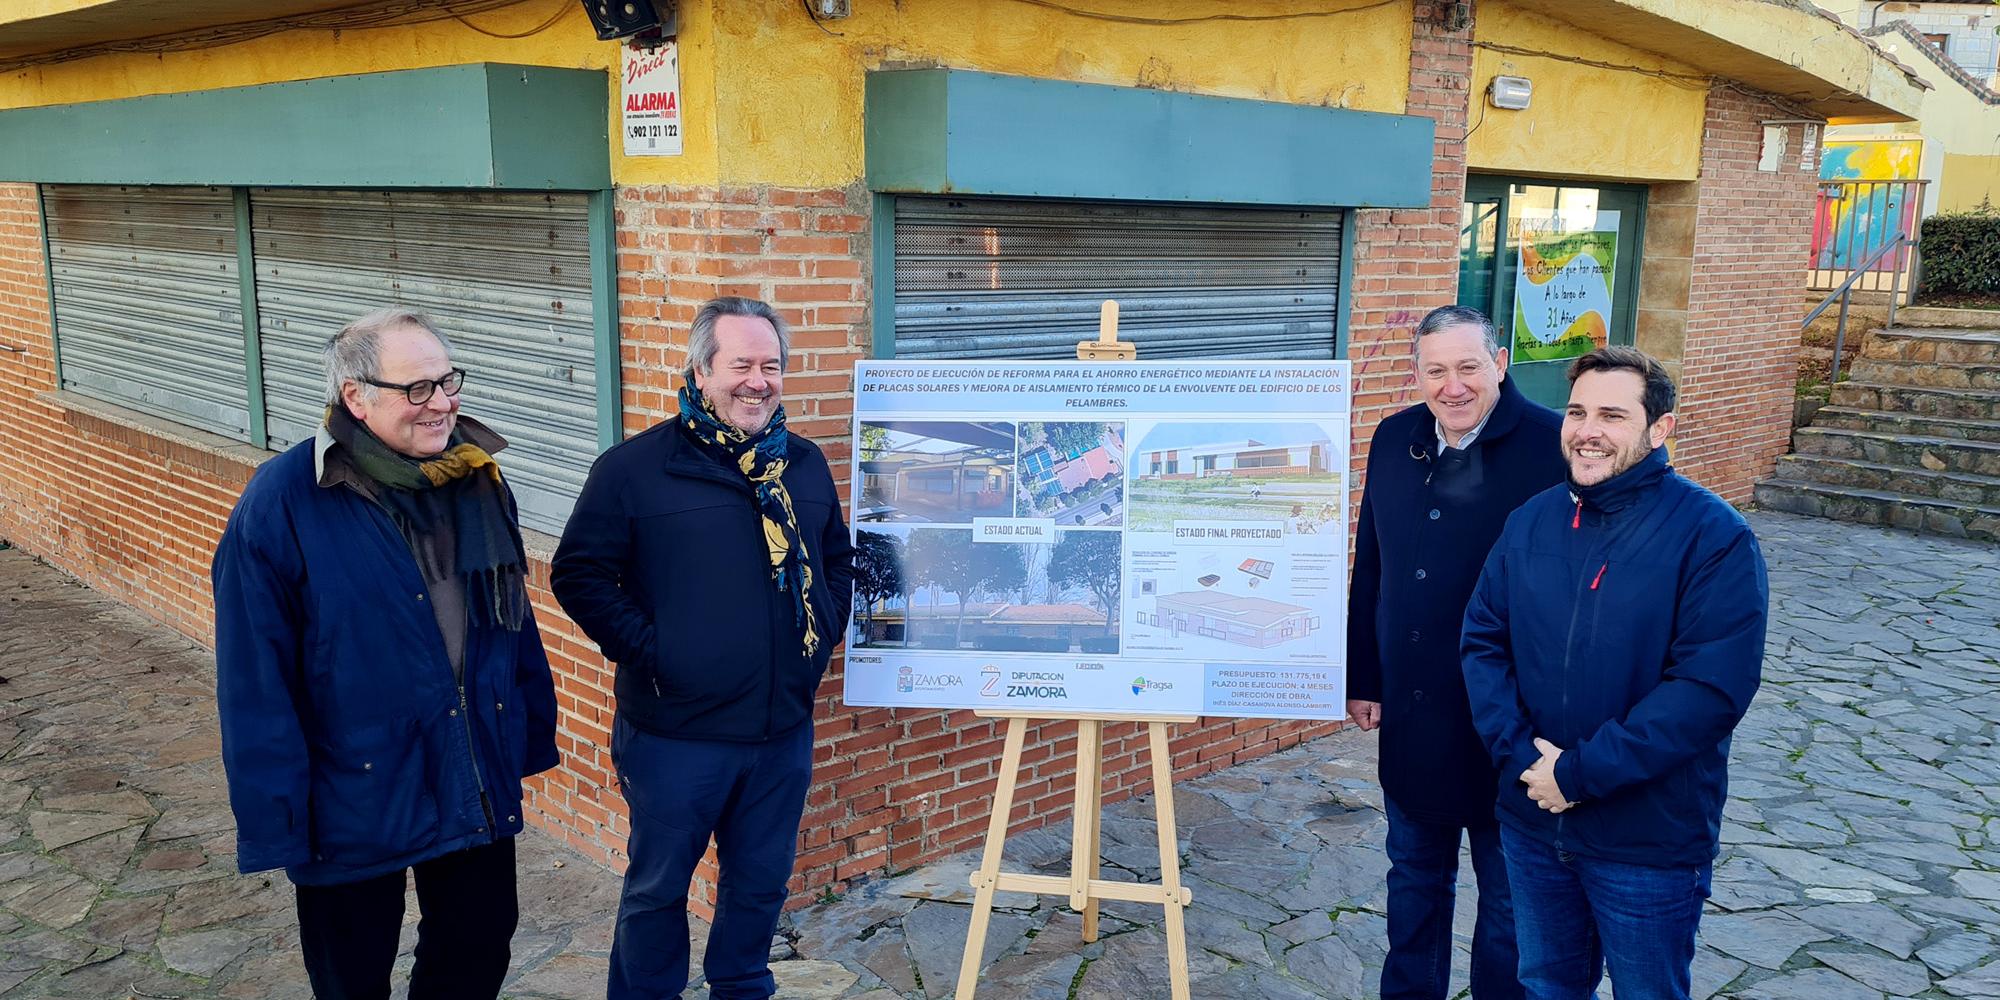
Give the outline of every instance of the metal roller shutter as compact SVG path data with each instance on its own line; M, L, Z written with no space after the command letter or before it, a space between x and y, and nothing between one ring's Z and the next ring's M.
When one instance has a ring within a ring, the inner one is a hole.
M154 187L47 185L42 192L47 225L56 326L65 388L245 442L249 436L248 395L234 209L229 189Z
M895 355L900 358L1073 358L1075 343L1095 336L1100 304L1106 297L1120 300L1120 338L1136 343L1141 359L1323 359L1335 356L1342 213L1337 211L898 196L894 220Z
M464 411L498 430L511 444L500 460L518 499L523 525L559 534L597 451L596 382L587 200L584 194L253 189L250 198L269 431L274 449L312 436L326 405L320 356L324 343L346 323L377 308L399 303L426 311L452 340L456 362L468 371Z

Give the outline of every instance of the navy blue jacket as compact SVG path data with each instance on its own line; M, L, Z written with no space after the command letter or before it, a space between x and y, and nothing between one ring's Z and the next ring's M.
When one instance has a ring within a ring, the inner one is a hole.
M361 880L521 832L521 778L556 766L555 703L549 664L531 613L519 632L468 625L460 690L419 569L404 537L381 507L348 485L319 486L313 441L304 441L264 464L253 477L228 520L211 569L215 598L219 709L230 804L237 822L238 867L244 873L282 867L297 885L327 885Z
M747 478L689 442L676 419L651 428L601 454L588 478L552 563L552 589L565 610L616 665L617 713L641 730L667 737L750 742L780 737L810 720L817 688L834 648L844 636L851 602L852 546L828 465L817 446L797 434L789 434L788 465L782 477L815 568L810 597L822 637L815 657L806 659L791 596L775 588L762 522Z
M1466 614L1463 636L1464 673L1477 727L1498 767L1499 820L1562 851L1628 863L1675 867L1708 863L1718 850L1730 736L1759 686L1768 614L1767 574L1757 541L1744 519L1719 497L1672 471L1661 448L1630 469L1590 488L1551 488L1513 514L1487 562ZM1555 768L1557 783L1574 808L1553 815L1531 802L1517 778L1540 758L1532 740L1538 736L1565 750Z
M1379 772L1385 794L1406 814L1430 822L1487 826L1493 822L1493 766L1472 725L1459 658L1459 632L1465 607L1484 561L1508 514L1527 499L1565 478L1558 436L1560 415L1525 398L1510 380L1502 380L1498 402L1470 447L1438 454L1434 416L1421 403L1391 416L1379 424L1370 447L1358 524L1348 617L1347 697L1382 703Z

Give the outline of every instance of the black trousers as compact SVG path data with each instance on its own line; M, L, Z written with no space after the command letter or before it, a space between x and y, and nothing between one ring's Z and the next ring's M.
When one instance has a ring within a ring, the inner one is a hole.
M495 1000L510 964L510 944L518 919L514 840L510 838L453 853L413 866L420 917L408 1000ZM405 908L406 877L401 871L361 881L329 886L295 886L300 939L307 972L317 1000L388 1000Z

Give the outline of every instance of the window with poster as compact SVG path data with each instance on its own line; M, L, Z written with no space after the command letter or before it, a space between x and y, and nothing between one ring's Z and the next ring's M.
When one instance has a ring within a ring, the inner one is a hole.
M1458 304L1477 308L1493 317L1503 346L1510 351L1510 373L1526 396L1560 410L1568 395L1565 371L1570 360L1600 345L1633 343L1642 247L1645 188L1631 185L1584 185L1556 180L1469 175L1461 223Z

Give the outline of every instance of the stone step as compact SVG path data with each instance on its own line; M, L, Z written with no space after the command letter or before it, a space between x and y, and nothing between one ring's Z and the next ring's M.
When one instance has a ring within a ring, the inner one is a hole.
M1899 327L1871 332L1862 346L1861 357L1880 360L1945 364L2000 365L2000 330L1948 329Z
M1849 459L1907 468L2000 477L2000 443L1951 438L1910 436L1830 427L1812 426L1794 432L1794 450L1803 454Z
M1972 389L1984 391L2000 390L2000 364L1965 364L1922 361L1891 361L1864 357L1853 362L1848 370L1851 379L1863 382L1911 387L1958 389Z
M1775 475L1778 479L1798 481L1939 499L1976 506L2000 508L2000 477L1933 471L1856 460L1804 454L1793 454L1780 457Z
M1960 439L2000 443L2000 420L1972 420L1836 406L1824 406L1816 410L1811 426L1840 428L1898 435Z
M1904 308L1898 311L1898 323L1915 327L1965 328L1995 330L2000 328L2000 310L1973 309L1917 306ZM1855 300L1857 307L1863 301L1858 295ZM1816 305L1819 300L1815 297L1811 304Z
M1761 508L1858 523L1887 526L1933 534L2000 542L2000 508L1963 504L1945 500L1890 492L1774 478L1756 485L1755 498Z
M1851 408L1898 412L1906 414L1987 421L2000 420L2000 392L1975 390L1927 388L1889 385L1856 380L1841 382L1831 389L1830 404Z

